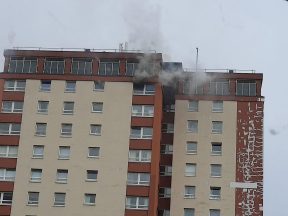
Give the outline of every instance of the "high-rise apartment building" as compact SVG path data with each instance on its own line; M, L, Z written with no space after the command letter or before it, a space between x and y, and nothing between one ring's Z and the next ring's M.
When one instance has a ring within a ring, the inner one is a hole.
M181 63L173 63L163 62L161 53L148 54L124 51L118 52L90 50L79 51L14 49L4 51L5 60L4 69L0 76L0 216L92 215L104 216L263 216L263 98L261 94L262 74L231 71L222 72L184 72Z

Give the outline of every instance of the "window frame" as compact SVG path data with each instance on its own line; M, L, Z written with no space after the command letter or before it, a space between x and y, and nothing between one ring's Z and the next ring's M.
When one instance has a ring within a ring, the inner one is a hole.
M194 141L187 141L186 144L186 154L195 155L197 154L198 148L198 142ZM195 150L189 150L188 145L191 144L192 146L192 144L196 146Z
M5 79L4 86L4 91L14 91L25 92L26 84L26 80L15 80L7 79L6 81ZM24 86L25 87L19 87L19 85L18 87L19 83L25 83ZM8 81L9 82L13 82L13 87L9 87Z
M153 127L142 127L136 126L134 127L135 126L131 127L130 135L130 139L153 139ZM149 130L147 129L151 130L152 133L147 135L144 135L145 130ZM132 134L133 129L135 133L136 129L138 132L140 128L140 132L139 136L137 132L137 134Z
M68 176L69 172L68 169L57 169L56 173L56 177L55 181L56 183L67 184L68 180ZM63 175L64 177L61 176Z
M88 156L86 157L91 158L99 158L100 156L100 147L88 147ZM95 148L96 149L98 150L98 154L99 155L95 156L90 155L90 149L94 148L93 149Z
M5 145L7 146L1 145L0 148L3 148L4 152L3 150L2 154L0 150L0 158L16 158L18 157L18 146L13 146ZM16 156L14 152L14 154L12 154L14 156L11 156L11 153L9 155L10 149L10 148L14 148L17 149L16 152Z
M126 73L125 71L126 76L134 76L135 72L139 69L139 63L137 62L130 62L126 61ZM128 66L132 66L131 68Z
M223 128L224 124L223 126L223 121L212 121L212 134L223 134Z
M99 81L94 81L93 87L93 91L102 92L104 91L105 87L105 81L103 81L97 80ZM101 88L98 88L99 87Z
M70 146L59 146L58 151L58 160L69 160L70 158L71 153L71 149ZM67 149L69 154L66 155L65 153L65 155L61 154L61 149L63 152L64 148L66 151Z
M173 154L173 145L171 144L161 144L160 147L160 152L161 154L165 154L169 155Z
M209 209L209 216L220 216L221 214L221 210L219 209Z
M0 206L7 205L12 205L13 196L13 192L11 192L1 191L0 194ZM8 194L9 198L11 195L11 200L5 199L4 200L5 195L7 196Z
M15 181L16 173L16 169L14 168L15 169L11 168L1 168L0 171L0 181L10 182L14 182ZM3 176L2 174L1 170L2 172L3 170Z
M103 113L103 102L92 102L92 113ZM96 106L98 105L100 106L97 108L101 108L97 110L97 109L93 109L98 107Z
M39 202L39 197L40 193L39 192L29 191L28 194L27 205L38 206ZM31 197L32 194L37 196L31 198L35 199L36 200L31 200L30 201Z
M132 117L154 117L154 105L141 105L133 104L132 107ZM137 109L135 109L137 107L141 109L141 111L139 112L137 112ZM144 109L148 109L146 108L151 108L151 110L150 112L149 110L147 115L147 110ZM134 111L136 110L136 112Z
M70 73L74 75L82 75L86 76L88 75L92 75L93 71L93 59L89 58L72 58L71 69L70 68ZM78 72L81 70L82 71L83 69L83 73ZM81 63L83 64L85 65L81 65ZM85 66L82 68L80 67ZM75 65L77 64L77 66ZM75 67L76 66L76 69Z
M149 186L150 184L150 182L151 178L150 173L140 172L128 172L127 175L127 185L133 186L137 185L135 186ZM137 180L135 181L131 180L131 179L129 181L129 176L130 174L130 178L133 174L135 176L136 174ZM141 180L141 179L143 176L143 175L147 177L148 175L148 180L146 181Z
M40 136L45 137L47 134L47 123L37 122L36 121L35 128L35 136ZM43 125L43 128L39 128L39 126L42 127Z
M195 177L197 173L197 164L195 163L186 163L185 166L185 176L188 177ZM189 171L188 172L189 167L192 167L194 171L193 172Z
M66 193L64 192L55 192L54 195L54 199L53 206L62 207L64 207L66 203ZM61 196L59 197L58 197L56 196ZM64 197L60 197L62 196ZM58 199L60 200L57 200Z
M209 199L212 200L220 200L221 198L221 187L219 187L211 186L210 188ZM217 194L214 193L217 192Z
M149 197L135 196L126 196L125 209L131 209L144 210L148 210L149 206ZM136 199L135 205L131 204L132 203L128 204L128 201L129 199ZM144 199L141 201L147 202L147 206L146 204L141 205L140 203L140 199Z
M50 80L41 80L40 82L40 86L39 91L44 92L49 92L51 91L52 81Z
M163 123L162 126L162 131L161 129L162 133L164 133L173 134L174 132L174 124L172 123Z
M151 95L155 95L156 91L156 86L153 84L143 84L143 90L140 91L139 89L137 90L134 89L135 86L133 86L133 95L147 95L147 96ZM152 90L147 90L148 86L151 86L149 87L153 86L154 89ZM141 87L142 89L142 84ZM138 86L140 86L139 84Z
M30 180L28 181L35 183L33 182L37 182L37 183L42 181L42 169L36 168L31 168L30 173ZM34 177L33 176L33 172L38 174L38 176Z
M43 74L56 74L63 75L65 73L65 69L66 63L64 58L45 58L43 72ZM56 71L53 71L55 67L53 64L56 64ZM61 64L62 64L64 65L61 66ZM62 68L60 67L64 67ZM62 71L60 70L62 69Z
M172 176L172 170L173 172L172 167L173 166L165 165L160 165L160 171L159 169L160 176Z
M257 84L256 80L237 80L236 83L236 96L252 97L257 95ZM245 91L245 86L247 87L248 85L248 95ZM256 91L253 91L254 90Z
M60 133L61 137L72 137L72 132L73 124L71 123L61 123L61 128Z
M10 73L15 74L13 73L19 74L17 73L30 74L37 73L38 69L38 58L34 57L10 57L9 65L8 66L8 71L6 72ZM15 62L15 66L14 70L11 69L11 65L14 61ZM18 68L20 71L17 70L19 63L21 68ZM29 65L27 71L26 70L27 64ZM34 64L36 65L33 65Z
M0 135L20 135L21 133L21 124L19 123L13 123L1 122L0 125L6 126L6 125L8 126L8 130L6 131L3 130L2 134L0 131ZM19 130L14 130L15 128L13 130L13 127L19 127Z
M43 159L44 157L44 145L33 145L32 158L35 159ZM41 148L42 152L42 154L35 154L36 147L37 148Z
M211 155L217 156L221 156L222 154L222 148L223 146L221 142L212 142L211 145ZM221 147L221 151L215 151L214 152L213 147L217 147L215 146L220 146Z
M130 149L128 153L128 162L145 163L151 163L152 152L151 150L139 149ZM132 152L135 152L136 153L136 157L135 158L131 156ZM144 153L148 156L147 158L143 157Z
M197 100L189 100L188 103L188 112L199 112L199 101ZM194 103L196 104L193 104Z
M74 113L75 102L73 101L64 101L63 103L63 107L62 114L65 115L73 115ZM72 109L67 109L67 106L70 106L71 104Z
M100 76L118 76L120 73L120 60L116 61L107 61L103 60L101 61L100 59L99 63L98 74ZM111 64L111 71L109 74L107 71L107 64ZM105 67L103 68L102 69L102 64ZM116 68L114 72L114 67ZM101 70L104 69L104 71Z
M3 99L2 103L1 112L4 113L22 113L23 111L24 102L22 101L4 101ZM11 109L7 110L3 110L5 109L5 104L8 104L11 103ZM17 103L21 104L22 107L20 109L16 109L15 106L16 102Z
M86 177L85 181L92 182L97 182L98 178L98 170L86 170ZM92 177L88 175L90 175L97 176L94 178L90 178Z
M84 196L84 205L96 205L96 194L89 193L85 193ZM85 198L89 198L89 201L91 197L93 201L94 199L94 202L85 202L88 200Z
M210 164L210 177L215 178L221 178L222 176L222 164ZM214 167L214 171L213 169ZM216 168L216 172L215 170Z
M89 134L92 135L97 136L101 136L102 132L102 125L100 124L90 124L90 129ZM94 130L95 129L97 130Z
M48 114L49 105L49 101L46 101L38 100L37 107L37 113L42 114ZM47 108L45 109L41 108L41 104L40 106L41 102L43 106L44 103L46 107L47 105Z
M212 112L215 113L223 113L224 109L224 102L219 100L215 101L213 101L212 104Z
M187 199L195 199L196 197L196 187L194 186L189 185L185 185L184 188L184 198ZM189 189L193 190L192 191L192 193L189 193Z
M187 132L190 133L198 133L199 129L199 124L198 120L187 120Z
M159 198L170 198L171 196L171 186L170 188L168 187L160 187L159 190Z
M182 215L187 216L195 216L195 209L193 208L184 208L184 214Z
M75 93L76 92L76 88L77 82L75 81L66 80L65 84L65 88L64 93ZM71 84L73 84L73 86L71 87L68 86Z

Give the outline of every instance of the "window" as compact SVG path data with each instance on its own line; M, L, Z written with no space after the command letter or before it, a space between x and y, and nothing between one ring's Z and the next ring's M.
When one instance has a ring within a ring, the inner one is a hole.
M160 166L160 175L163 176L171 176L172 174L172 166Z
M37 110L38 113L43 113L47 114L48 112L49 101L38 101L38 105Z
M46 132L47 124L45 123L36 123L36 130L35 135L38 136L46 136Z
M130 138L133 139L152 139L153 132L153 128L151 127L132 127L131 129L131 133Z
M220 209L210 209L209 212L209 216L220 216Z
M198 120L189 120L187 121L188 125L188 132L195 133L199 132L198 131Z
M18 154L18 146L2 146L1 144L0 149L0 158L17 158Z
M66 81L65 92L75 92L76 90L76 81Z
M161 146L161 150L160 150L162 154L173 154L173 145L169 144L162 144Z
M44 146L42 145L34 145L33 148L33 152L32 157L35 158L43 158L44 154Z
M127 197L126 198L126 209L139 209L148 210L149 202L149 198L147 197L139 197L129 196Z
M119 74L119 62L100 62L99 69L99 75L107 76L111 75L113 76L114 74L114 76Z
M196 176L196 164L188 163L186 163L185 172L185 176Z
M11 57L8 70L8 73L36 73L37 67L37 60L38 59L29 57L31 58L15 57Z
M151 150L129 150L129 162L151 162Z
M169 105L165 105L163 108L163 111L166 112L175 112L175 104L167 104Z
M39 201L39 192L28 192L28 205L38 205Z
M63 110L63 114L73 114L74 110L74 102L70 102L66 101L64 103Z
M65 201L66 193L54 193L54 206L65 206Z
M99 157L100 153L100 147L88 147L88 157L93 158Z
M72 136L72 124L68 123L62 123L61 126L61 136L65 136L69 137Z
M4 86L4 90L7 91L25 91L26 81L24 80L5 80Z
M170 216L170 210L164 209L162 210L157 211L159 212L158 215L161 216Z
M85 75L91 75L92 73L92 59L77 59L73 58L72 61L72 74Z
M237 96L256 96L256 81L254 80L237 80L237 93L236 91Z
M183 93L187 95L203 95L204 91L203 82L203 80L196 80L190 81L192 80L186 80L188 81L184 81L183 86Z
M195 186L185 186L184 197L184 198L188 198L193 199L195 198Z
M92 112L102 113L103 109L103 102L92 102Z
M12 203L13 193L11 192L0 192L0 205L11 205Z
M220 164L211 164L211 177L221 177L222 169L222 165Z
M3 101L2 104L2 112L13 113L22 113L23 109L23 102L21 101Z
M212 146L211 153L213 155L221 155L222 153L222 143L212 143L211 146Z
M194 216L195 214L195 209L193 208L184 208L184 216Z
M223 112L223 101L213 101L212 106L212 112Z
M87 170L86 173L86 181L97 181L98 171L99 170Z
M41 83L40 87L40 91L49 92L51 91L51 80L42 80Z
M104 81L94 81L94 91L104 91L105 83Z
M32 168L30 174L30 181L33 182L41 182L42 174L42 169L36 169Z
M186 145L187 143L186 148L187 155L188 154L197 154L197 142L187 142Z
M101 125L93 124L91 124L90 127L90 135L99 135L97 136L101 135Z
M2 169L4 168L0 169L0 181L13 181L15 180L16 170L14 169Z
M63 58L46 58L45 60L44 69L44 73L47 74L64 74L65 62Z
M171 197L171 188L163 187L165 188L159 188L159 197L162 198L167 198Z
M151 84L134 84L133 89L133 94L136 95L154 95L155 91L155 85Z
M209 90L209 94L214 95L228 95L230 94L229 89L229 80L222 79L224 80L215 80L210 82Z
M198 106L198 101L188 101L188 111L191 112L198 112L198 108L199 104Z
M154 106L152 105L133 105L132 108L132 116L139 117L153 117L154 115Z
M163 124L162 125L162 132L165 133L174 133L174 124L172 123L165 123Z
M221 121L212 121L212 133L218 134L222 134L223 128L223 122Z
M210 199L220 199L221 197L221 187L210 187Z
M21 125L17 123L0 123L0 135L19 135L21 130Z
M84 198L84 204L87 205L95 205L96 201L96 194L85 193Z
M127 180L127 185L149 185L150 183L150 174L148 173L130 173L132 172L128 173Z
M68 170L66 169L57 169L56 178L56 182L59 183L67 183L68 175Z
M58 158L61 159L69 159L70 157L70 146L59 146L59 153Z
M126 65L126 75L129 76L134 76L135 73L138 69L139 63L137 63L127 62Z

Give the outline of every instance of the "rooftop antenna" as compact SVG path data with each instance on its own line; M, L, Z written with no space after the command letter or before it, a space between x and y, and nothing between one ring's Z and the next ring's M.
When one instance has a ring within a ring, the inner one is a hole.
M198 72L198 50L199 50L197 46L196 48L196 72Z

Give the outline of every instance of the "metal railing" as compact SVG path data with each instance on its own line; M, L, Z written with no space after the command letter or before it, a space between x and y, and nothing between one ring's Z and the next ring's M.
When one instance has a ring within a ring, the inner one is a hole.
M49 51L79 51L84 52L82 51L89 52L116 52L120 53L124 52L129 53L156 53L156 50L140 50L116 49L99 49L91 48L93 49L87 48L55 48L37 47L13 47L13 49L18 50L28 50Z
M255 73L256 71L252 69L251 70L247 70L231 69L196 69L198 70L191 68L183 68L184 73L185 72L207 72L224 73Z

